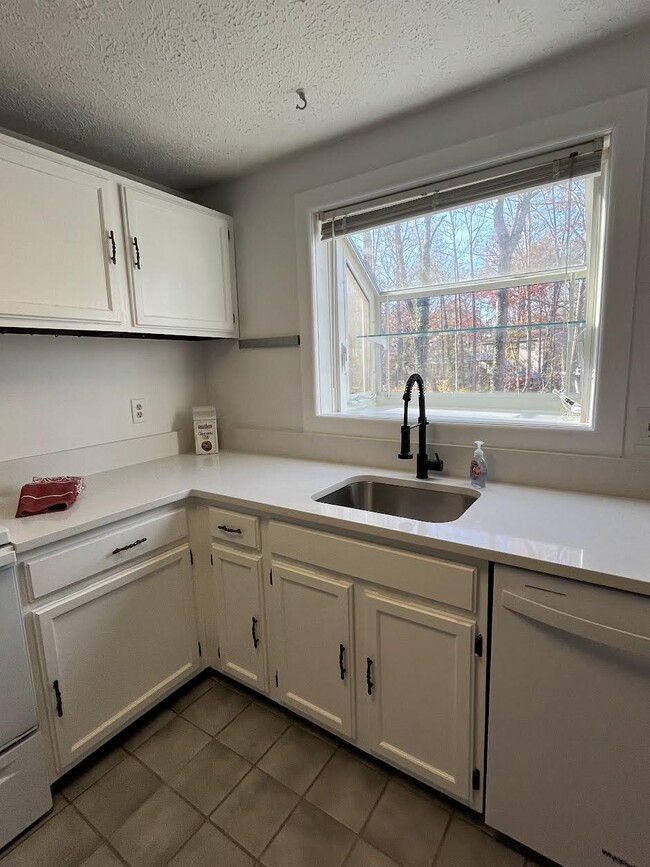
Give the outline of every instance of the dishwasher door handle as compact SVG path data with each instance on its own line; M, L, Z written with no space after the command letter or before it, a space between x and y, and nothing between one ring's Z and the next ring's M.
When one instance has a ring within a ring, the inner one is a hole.
M516 613L554 628L620 651L631 653L650 658L650 637L629 632L592 621L561 611L529 599L507 590L503 590L501 598L502 606Z

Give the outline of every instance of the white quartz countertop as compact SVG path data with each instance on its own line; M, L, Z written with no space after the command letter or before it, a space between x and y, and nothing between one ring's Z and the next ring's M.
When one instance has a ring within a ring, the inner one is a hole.
M467 512L454 522L436 524L319 503L313 499L314 495L335 488L350 478L385 478L415 482L414 461L408 472L224 451L216 456L180 455L85 477L87 488L69 511L14 519L19 490L8 492L0 502L0 523L5 525L16 551L20 553L190 496L214 501L229 506L359 534L369 538L473 556L630 591L650 596L650 570L645 544L650 526L650 501L565 492L490 482ZM473 490L467 481L442 477L416 483L426 487Z

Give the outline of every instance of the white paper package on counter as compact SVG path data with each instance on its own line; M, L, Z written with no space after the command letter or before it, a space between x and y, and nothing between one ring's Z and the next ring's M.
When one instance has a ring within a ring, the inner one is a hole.
M212 406L198 406L192 408L195 444L196 455L200 455L217 453L219 451L218 442L216 420L216 409Z

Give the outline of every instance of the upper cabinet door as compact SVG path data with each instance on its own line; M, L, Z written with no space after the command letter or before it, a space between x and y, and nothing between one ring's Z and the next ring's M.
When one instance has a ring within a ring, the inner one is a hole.
M134 324L138 330L167 333L224 336L236 336L236 316L234 310L234 265L231 218L167 194L124 185L122 192L127 238L131 259L129 266Z
M105 173L22 143L10 144L4 139L0 144L0 251L0 324L9 327L63 328L85 330L121 330L124 319L122 299L126 298L124 248L122 240L118 190L114 181Z

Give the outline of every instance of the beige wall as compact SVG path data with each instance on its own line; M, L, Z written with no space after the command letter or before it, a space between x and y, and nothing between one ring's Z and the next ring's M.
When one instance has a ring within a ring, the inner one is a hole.
M198 193L197 199L235 215L241 336L259 336L299 333L295 214L296 194L411 159L625 93L650 86L650 30L646 29L440 104L369 131L276 164L244 178ZM217 405L224 440L229 444L262 449L284 450L344 460L347 455L391 465L394 449L392 442L303 434L300 355L299 349L239 350L235 344L215 342L206 348L208 398ZM650 496L650 447L634 446L636 407L650 405L650 216L650 175L646 161L633 342L627 392L627 457L581 459L528 451L525 430L516 445L491 456L496 475L505 480ZM464 473L471 451L450 445L445 453L451 472ZM438 437L439 449L442 453L446 444ZM444 440L444 430L438 426L438 436Z

